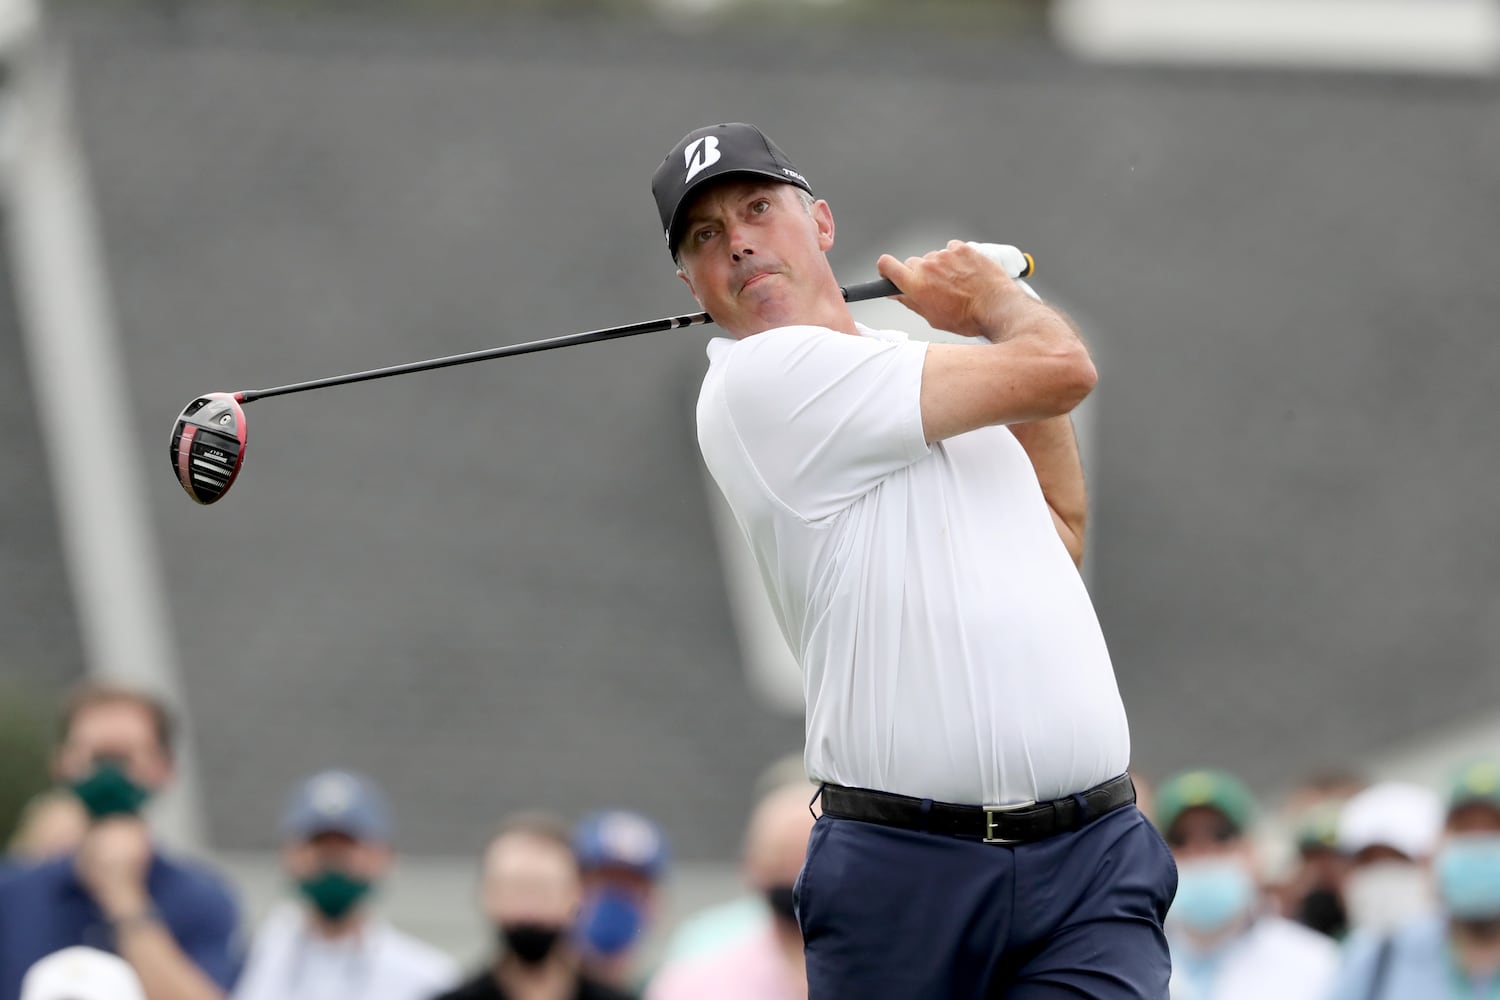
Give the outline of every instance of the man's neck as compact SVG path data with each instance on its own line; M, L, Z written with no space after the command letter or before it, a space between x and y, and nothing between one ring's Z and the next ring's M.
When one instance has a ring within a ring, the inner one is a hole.
M806 307L789 308L782 321L772 321L767 325L748 333L728 331L739 340L766 330L798 325L823 327L851 335L858 335L856 323L838 285L829 272L826 288L822 289Z
M1460 967L1468 976L1476 978L1490 978L1500 971L1500 918L1482 921L1452 921L1450 925L1455 957Z
M562 955L554 955L538 965L526 965L509 956L501 959L494 966L495 980L510 1000L571 1000L576 994L576 971L572 962Z
M1211 932L1200 932L1184 928L1183 935L1193 952L1201 956L1211 956L1229 945L1248 931L1255 920L1254 914L1245 914L1219 930Z
M359 936L366 927L365 914L356 912L337 920L332 920L315 911L308 910L307 922L313 936L326 941L335 942L349 941Z

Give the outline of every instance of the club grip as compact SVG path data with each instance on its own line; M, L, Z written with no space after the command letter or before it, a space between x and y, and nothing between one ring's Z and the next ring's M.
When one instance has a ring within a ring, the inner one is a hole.
M986 243L970 243L992 259L1003 265L1013 278L1027 277L1033 273L1035 268L1034 260L1031 255L1009 245ZM851 303L892 296L900 293L900 289L888 279L883 278L847 286L842 289L846 301Z

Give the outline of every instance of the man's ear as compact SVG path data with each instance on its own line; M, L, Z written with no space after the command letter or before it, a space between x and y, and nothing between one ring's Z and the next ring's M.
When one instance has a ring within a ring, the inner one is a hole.
M679 268L676 275L687 285L695 301L702 307L702 300L698 296L691 280L684 270Z
M826 252L834 246L835 227L831 209L826 201L819 199L812 205L812 214L818 234L818 241L820 249Z

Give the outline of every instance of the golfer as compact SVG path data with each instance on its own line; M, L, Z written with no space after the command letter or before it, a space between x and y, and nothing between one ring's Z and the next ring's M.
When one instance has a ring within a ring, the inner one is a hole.
M729 337L712 340L697 412L700 447L759 564L777 620L803 671L806 702L806 767L822 788L822 806L795 894L806 951L810 998L1166 998L1170 963L1161 923L1175 889L1175 871L1165 844L1134 806L1127 724L1104 639L1078 569L1084 548L1085 490L1070 414L1096 384L1090 355L1068 319L1039 301L978 249L956 241L921 258L880 257L877 269L904 293L897 299L933 326L972 339L971 345L932 345L855 322L825 257L835 239L834 217L786 155L753 125L729 124L697 129L678 141L652 177L662 228L682 281Z

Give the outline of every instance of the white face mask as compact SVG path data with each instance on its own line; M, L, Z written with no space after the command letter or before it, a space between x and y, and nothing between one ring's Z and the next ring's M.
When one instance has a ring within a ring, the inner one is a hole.
M1414 863L1390 860L1377 862L1357 869L1349 874L1343 891L1351 929L1381 933L1387 932L1410 920L1430 913L1434 907L1434 895L1427 869Z

